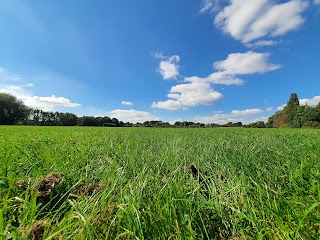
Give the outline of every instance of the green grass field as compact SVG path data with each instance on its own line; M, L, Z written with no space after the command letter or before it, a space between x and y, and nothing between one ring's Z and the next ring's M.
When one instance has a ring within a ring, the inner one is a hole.
M284 129L166 129L144 128L112 128L0 126L0 239L161 239L320 239L320 130ZM53 173L58 176L51 185L43 178ZM195 178L188 169L192 163L199 171ZM47 183L47 189L43 190L43 183ZM41 195L46 191L48 197Z

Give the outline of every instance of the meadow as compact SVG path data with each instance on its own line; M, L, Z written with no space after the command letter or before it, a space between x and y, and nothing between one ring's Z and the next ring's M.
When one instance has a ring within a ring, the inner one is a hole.
M320 131L304 129L253 129L231 128L195 129L123 128L0 126L0 239L263 239L320 239ZM196 168L197 172L190 172L191 164Z

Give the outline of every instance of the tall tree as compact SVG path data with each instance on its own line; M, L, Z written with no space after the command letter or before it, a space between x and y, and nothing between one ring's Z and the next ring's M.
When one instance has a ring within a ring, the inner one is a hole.
M16 123L19 121L25 121L28 115L28 109L21 100L19 100L14 96L10 94L6 93L0 93L0 124L7 125L11 125Z
M292 109L296 107L297 106L299 106L299 101L298 97L296 93L292 93L286 107L284 108L287 109Z
M289 127L298 128L296 127L301 127L301 111L298 97L296 93L292 93L288 102L287 103L286 107L283 110L283 112L287 114L288 118L287 119L287 123Z

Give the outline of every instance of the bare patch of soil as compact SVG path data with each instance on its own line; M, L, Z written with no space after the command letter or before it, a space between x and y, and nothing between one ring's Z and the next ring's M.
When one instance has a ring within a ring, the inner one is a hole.
M100 182L100 183L92 185L86 185L78 189L74 190L71 194L71 196L79 197L84 195L91 196L95 194L105 188L107 186L102 182Z
M31 228L31 232L30 239L33 240L41 240L43 239L44 231L47 226L48 225L46 221L42 220L41 220L34 222L34 223Z
M13 184L14 186L20 190L26 190L28 188L29 184L29 182L25 180L17 180L19 181L15 181Z
M55 187L61 182L62 178L58 173L53 172L53 173L48 174L45 178L41 179L38 180L35 185L34 189L37 190L38 190L37 197L40 200L49 200L52 193Z

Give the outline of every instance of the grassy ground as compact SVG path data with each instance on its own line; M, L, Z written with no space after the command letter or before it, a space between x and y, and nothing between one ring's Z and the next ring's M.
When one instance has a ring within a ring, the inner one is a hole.
M0 126L0 239L139 239L320 239L320 130L260 129L167 129L131 128L41 127ZM196 177L190 174L189 167L192 163L198 170Z

